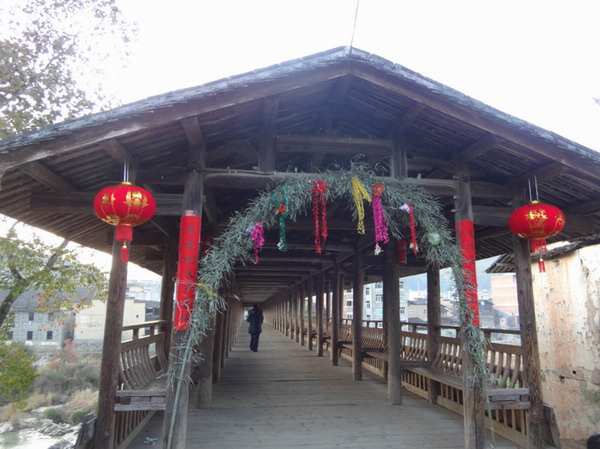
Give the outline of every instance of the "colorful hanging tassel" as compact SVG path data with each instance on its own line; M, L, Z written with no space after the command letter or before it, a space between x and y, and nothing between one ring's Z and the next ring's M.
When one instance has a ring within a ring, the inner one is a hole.
M289 215L289 198L287 190L282 186L278 186L276 190L273 195L273 200L276 207L274 213L279 215L280 233L280 239L277 246L281 252L286 252L288 248L287 246L285 224L285 220Z
M374 253L376 255L380 254L382 250L378 242L388 243L389 239L387 226L381 198L384 191L384 187L382 183L376 183L373 189L372 206L374 222L376 244Z
M259 260L258 253L261 251L265 241L264 234L264 227L262 222L257 222L255 225L251 226L246 229L246 233L250 235L253 242L253 247L255 259L254 260L254 264L258 264Z
M418 247L417 243L416 234L415 223L413 209L412 205L410 203L406 203L399 209L408 213L409 213L410 228L411 234L411 246L415 255L417 255L418 251Z
M354 201L356 206L358 219L357 230L358 234L365 235L364 218L365 215L363 201L371 202L371 197L368 192L364 186L356 176L352 176L352 190Z
M328 235L327 228L327 217L325 193L327 189L327 186L325 181L321 179L317 179L314 183L311 191L313 196L313 212L315 223L315 250L316 254L322 254L322 246L324 245Z

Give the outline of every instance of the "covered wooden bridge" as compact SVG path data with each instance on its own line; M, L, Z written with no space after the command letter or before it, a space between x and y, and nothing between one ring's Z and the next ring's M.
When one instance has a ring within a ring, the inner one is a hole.
M329 352L333 366L343 357L352 362L352 379L359 381L367 369L387 379L389 403L400 404L403 387L432 402L463 414L465 448L484 447L484 413L491 414L496 432L527 448L544 448L549 437L541 392L528 241L513 236L506 223L512 211L529 200L528 184L537 183L539 199L563 209L567 225L557 240L584 238L600 229L600 158L597 152L505 114L412 71L354 48L340 48L197 87L157 96L102 113L80 118L0 142L0 212L98 250L113 251L98 416L91 448L127 447L135 428L157 410L165 408L166 448L185 448L188 394L176 394L175 388L149 388L168 365L177 366L185 331L172 330L181 215L202 217L202 248L221 236L262 192L289 182L306 183L307 196L317 176L335 169L344 174L359 162L371 168L374 178L388 187L411 179L411 185L430 194L460 244L467 261L513 252L515 257L521 322L520 346L487 343L488 366L499 383L483 388L472 381L473 355L464 349L464 333L440 325L439 266L427 260L427 236L421 233L424 223L415 217L420 252L414 253L401 240L391 243L375 256L374 224L368 210L365 235L356 234L356 215L341 201L327 203L327 238L320 254L315 254L315 221L308 205L285 223L287 252L279 251L280 228L265 229L265 242L257 264L237 262L218 292L229 306L215 315L211 329L196 347L204 360L190 369L195 380L195 405L209 408L213 383L219 380L243 314L243 305L260 302L272 327L313 349L316 357ZM120 245L113 245L113 230L94 216L91 202L100 188L123 181L123 168L128 165L130 180L152 192L158 204L154 219L135 228L130 260L163 276L160 321L134 326L134 340L122 342L123 303L127 268L118 257ZM421 326L401 327L398 309L398 278L428 272L428 323ZM384 320L380 328L358 319L347 321L340 314L343 289L353 288L353 317L361 317L363 284L374 281L384 282ZM410 241L409 226L399 231ZM494 330L483 330L488 340ZM463 271L470 280L468 262ZM464 330L475 323L463 322Z

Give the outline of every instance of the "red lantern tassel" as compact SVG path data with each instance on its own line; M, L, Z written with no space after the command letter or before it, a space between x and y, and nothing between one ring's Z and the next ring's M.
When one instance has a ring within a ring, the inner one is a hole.
M545 239L534 239L532 240L531 241L531 252L535 254L541 254L547 252L547 248L546 241Z
M545 273L546 271L545 266L545 262L540 256L540 259L538 263L539 271L541 273Z
M128 263L129 259L129 252L126 241L123 241L123 245L121 248L120 256L121 262L126 263Z
M547 252L547 243L545 239L532 239L531 242L531 254L539 254L540 256L538 263L539 273L545 273L546 271L545 267L545 263L541 255Z

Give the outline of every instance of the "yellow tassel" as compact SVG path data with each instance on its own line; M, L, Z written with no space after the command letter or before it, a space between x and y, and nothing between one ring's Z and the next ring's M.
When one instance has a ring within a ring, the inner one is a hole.
M364 218L365 214L363 201L371 202L371 197L370 195L364 186L356 176L352 176L352 190L353 196L357 211L358 219L357 230L358 234L365 235Z

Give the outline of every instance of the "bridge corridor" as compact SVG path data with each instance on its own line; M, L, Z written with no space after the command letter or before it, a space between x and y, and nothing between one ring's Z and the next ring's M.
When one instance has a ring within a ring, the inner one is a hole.
M239 448L272 449L309 447L313 449L345 448L436 449L464 448L463 417L437 405L431 405L421 398L404 390L404 404L393 406L386 403L387 387L383 380L365 371L363 381L353 381L351 367L347 361L341 359L339 366L332 366L327 353L322 358L265 324L258 353L250 352L246 326L242 325L237 340L222 372L220 381L213 386L212 407L205 409L196 409L192 390L188 415L187 442L190 449L235 449ZM144 449L155 442L155 447L161 447L162 413L156 415L130 446L130 449ZM517 445L496 435L496 449L518 449Z

